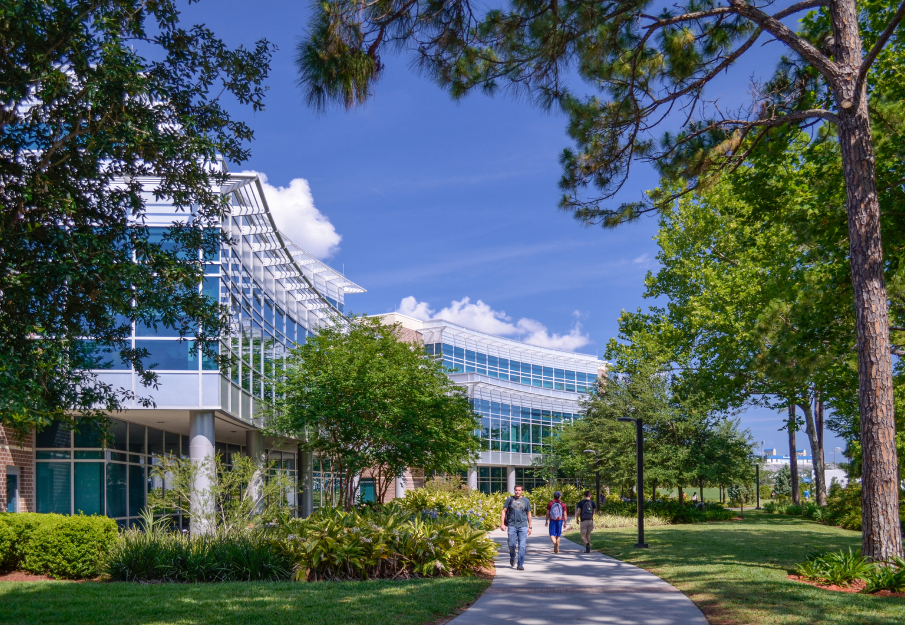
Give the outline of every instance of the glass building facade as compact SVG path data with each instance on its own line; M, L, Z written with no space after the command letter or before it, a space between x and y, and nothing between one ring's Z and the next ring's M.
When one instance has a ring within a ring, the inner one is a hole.
M300 459L296 442L262 436L259 407L273 398L274 381L284 372L286 354L294 345L304 343L309 333L332 324L333 315L343 312L345 294L365 291L296 245L276 229L257 174L233 174L220 190L229 200L230 212L221 225L233 242L212 258L204 258L204 278L198 289L230 308L230 329L217 348L220 354L228 354L230 366L221 370L214 359L205 357L192 339L183 339L162 324L133 324L130 346L149 350L147 362L158 375L158 388L143 388L136 373L111 354L101 354L100 380L154 401L154 408L145 408L137 400L117 414L106 442L95 432L74 432L58 423L34 435L34 494L26 508L42 512L105 514L124 526L134 524L147 500L149 489L166 485L157 483L149 470L165 454L189 458L199 441L207 446L207 454L220 453L228 465L232 457L259 448L274 465L298 483ZM148 180L146 190L147 221L152 239L161 239L171 224L187 217L170 204L153 196L153 181ZM298 488L287 496L291 506L297 505Z
M486 492L509 490L517 482L529 489L545 482L540 472L532 467L562 425L580 417L582 395L596 388L600 376L605 375L606 363L595 356L532 346L521 342L485 334L442 320L421 321L396 313L378 315L386 323L399 323L404 330L416 333L429 355L442 359L451 379L467 389L470 401L481 422L479 435L483 444L479 462L466 474L469 484Z

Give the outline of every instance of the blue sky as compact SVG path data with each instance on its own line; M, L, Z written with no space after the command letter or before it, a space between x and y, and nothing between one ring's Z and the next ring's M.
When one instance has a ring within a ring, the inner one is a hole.
M617 334L619 312L645 306L643 280L647 271L656 269L655 220L648 219L610 231L583 227L558 209L559 154L568 144L565 117L501 95L491 99L478 94L454 104L440 88L409 70L408 58L391 58L371 103L350 113L336 108L320 115L305 107L296 80L293 56L308 20L308 2L204 0L184 11L184 23L203 22L233 47L265 37L280 48L275 54L264 113L235 110L256 132L250 161L232 169L257 171L267 175L269 200L283 216L281 227L298 243L368 290L367 294L347 296L346 309L370 314L398 310L455 314L481 329L492 328L510 337L602 355L608 340ZM719 87L724 104L744 101L750 76L774 66L778 50L766 48L727 76ZM778 432L781 416L760 408L742 414L743 424L768 447L788 448L785 432ZM651 169L638 167L619 199L632 200L658 182ZM827 450L842 444L828 432ZM304 218L287 219L290 210ZM807 448L801 432L798 448Z

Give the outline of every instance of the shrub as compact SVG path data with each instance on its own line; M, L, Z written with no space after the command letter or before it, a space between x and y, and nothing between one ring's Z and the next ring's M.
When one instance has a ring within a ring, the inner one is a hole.
M450 515L426 520L420 516L413 517L400 506L390 506L381 511L370 510L346 512L336 509L323 509L306 519L284 520L285 548L295 562L295 579L312 581L469 575L491 565L497 553L497 545L486 536L486 532Z
M23 570L37 574L45 574L60 579L76 579L96 577L99 573L102 560L117 538L117 525L111 518L100 516L69 516L49 514L33 516L40 517L37 525L33 526L20 547L21 559L19 565Z
M594 518L594 525L595 529L609 529L618 528L635 527L637 523L637 517L625 516L602 513L597 513ZM654 514L649 515L645 514L645 527L663 526L669 524L668 520ZM569 529L577 532L580 528L580 522L577 518L571 517L569 523Z
M123 532L105 560L104 571L115 581L147 582L156 581L179 582L266 581L286 580L292 576L293 560L276 538L259 531L227 532L222 529L205 535L192 535L167 531L160 521L145 520L146 531L130 530Z
M401 506L403 510L420 516L426 519L436 519L446 516L455 517L456 522L465 522L474 527L487 531L491 530L498 525L502 507L508 494L504 493L485 494L479 491L465 489L456 491L429 491L422 489L408 491L404 499L394 501L394 506ZM392 506L386 506L387 509L396 509Z
M848 551L830 552L820 552L809 555L804 563L799 564L796 568L796 573L806 579L822 583L843 586L848 586L853 580L866 579L876 566L861 556L860 550L853 551L850 547Z
M30 513L0 513L0 570L6 571L19 569L24 557L23 548L31 537L31 534L49 515Z
M894 592L905 592L905 559L897 557L890 560L885 566L877 566L865 576L867 584L864 592L871 593L883 590Z
M462 478L457 475L434 475L424 483L423 489L431 493L438 492L457 492L463 490L463 483Z
M828 494L827 503L824 519L828 524L837 525L845 529L861 531L862 512L861 503L861 485L857 483L850 483L845 489L836 484L832 485Z
M706 521L724 521L733 519L735 516L734 512L720 507L711 507L709 506L705 509Z
M562 495L561 500L565 505L570 517L574 515L575 507L584 497L583 491L571 484L565 484L561 486L552 486L546 485L533 488L529 494L531 501L536 504L539 517L546 513L546 506L548 502L553 501L553 492L560 491Z
M674 499L667 499L650 502L646 502L644 507L645 519L656 517L664 519L668 524L682 524L699 523L709 521L728 520L734 517L734 513L725 509L720 503L711 502L699 507L689 502L681 503ZM618 502L608 502L600 508L602 513L633 518L637 516L637 502Z

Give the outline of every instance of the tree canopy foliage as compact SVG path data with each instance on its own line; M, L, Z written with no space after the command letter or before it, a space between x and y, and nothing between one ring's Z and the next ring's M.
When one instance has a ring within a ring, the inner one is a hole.
M243 162L252 130L230 116L221 100L225 94L256 111L261 109L272 47L262 39L251 49L230 49L204 26L181 27L176 1L100 0L11 0L0 4L0 237L0 422L21 434L57 419L101 415L100 409L115 410L137 394L101 381L93 372L121 359L139 371L146 386L156 382L146 350L131 349L131 322L163 327L198 340L212 358L223 323L218 303L200 293L203 259L217 254L223 239L218 225L227 208L218 186L225 174L215 161ZM163 234L147 229L146 203L164 198L184 212L186 218Z
M844 183L848 250L857 342L861 442L870 461L862 466L865 497L864 554L879 559L902 555L901 531L897 523L898 475L894 443L895 421L887 294L885 289L875 151L871 131L872 73L888 84L901 83L903 1L813 0L759 5L750 0L688 0L667 6L653 0L512 0L483 9L467 0L379 0L364 4L350 0L326 0L317 7L308 36L298 47L299 82L314 107L337 101L348 108L366 101L383 70L382 53L386 49L411 51L416 65L457 98L477 89L492 93L501 88L526 95L546 106L559 105L569 118L568 132L575 145L562 153L561 206L584 223L612 227L661 209L675 198L707 186L719 174L741 166L763 148L783 146L802 129L834 126ZM713 83L740 59L754 55L767 41L782 47L784 54L774 73L751 81L751 100L732 111L718 105ZM669 193L619 204L613 202L637 161L652 163L673 186L662 187ZM577 94L571 79L576 75L591 88L588 95ZM787 24L796 16L804 16L794 28ZM675 122L680 128L664 133L664 127Z
M274 433L304 440L306 447L330 461L333 472L341 477L340 499L347 508L355 503L355 481L365 470L374 475L377 500L382 501L394 479L410 468L419 468L427 472L450 473L463 469L474 459L481 445L476 433L480 425L464 390L449 379L440 360L427 356L420 345L399 340L399 325L383 325L378 318L352 317L349 322L322 329L289 354L284 381L277 383L278 398L269 412L268 428Z
M653 493L662 488L684 488L690 485L724 486L748 479L752 472L750 436L730 416L698 398L683 399L675 394L668 375L648 369L626 374L612 374L599 389L583 403L583 417L566 426L540 464L547 466L556 466L559 477L579 477L587 484L593 481L598 459L602 482L624 494L634 489L636 482L636 429L616 420L621 417L641 418L643 423L645 485Z

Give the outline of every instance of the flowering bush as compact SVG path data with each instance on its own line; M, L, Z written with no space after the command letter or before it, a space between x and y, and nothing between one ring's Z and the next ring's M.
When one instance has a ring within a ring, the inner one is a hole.
M437 515L436 519L412 515L399 506L390 505L382 511L362 510L347 512L337 509L323 509L306 519L293 519L284 521L285 536L281 543L289 556L295 561L294 578L299 581L340 580L470 575L482 568L489 567L497 553L497 545L486 536L486 532L450 515Z

